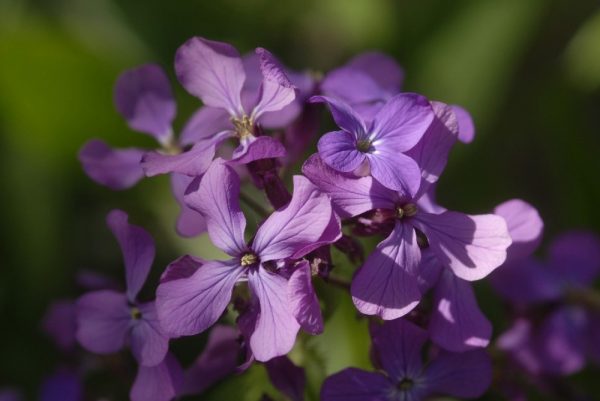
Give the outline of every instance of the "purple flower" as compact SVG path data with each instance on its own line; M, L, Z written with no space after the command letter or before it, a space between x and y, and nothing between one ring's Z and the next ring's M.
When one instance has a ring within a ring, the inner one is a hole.
M371 177L357 178L331 169L317 154L309 158L303 167L303 173L323 191L331 196L335 210L343 218L359 216L375 210L384 222L382 233L389 235L376 248L356 274L353 280L351 290L355 305L364 314L377 315L386 320L394 319L404 315L416 306L422 296L417 282L422 258L420 244L428 248L442 265L450 268L456 276L468 281L480 280L503 263L506 257L506 251L511 241L504 219L495 215L468 215L439 208L432 208L425 195L432 184L436 182L446 163L448 153L457 136L455 120L449 107L440 103L434 103L436 118L413 151L414 156L421 168L421 182L419 192L415 197L386 188Z
M272 359L265 364L266 369L270 380L274 387L291 399L293 401L303 401L306 384L306 375L304 369L295 365L287 356L281 356Z
M42 328L53 340L58 347L63 351L68 351L73 350L77 342L75 337L76 329L76 310L75 303L71 300L60 300L52 303L48 308L42 322Z
M154 302L139 303L136 298L149 273L155 254L154 242L149 234L142 228L128 223L128 216L124 211L112 210L107 217L107 224L117 239L124 257L127 291L123 293L112 290L101 290L84 294L77 302L77 322L78 326L76 337L80 344L89 351L101 354L114 353L128 344L140 365L147 366L155 366L163 360L168 349L168 338L158 323Z
M311 98L311 102L324 102L328 103L335 121L342 130L328 133L321 137L318 144L319 154L324 162L337 171L349 173L368 163L371 175L386 187L414 197L419 188L421 176L419 166L415 160L405 154L419 142L432 122L434 115L429 101L420 95L407 93L394 96L380 109L368 125L349 105L338 99L319 96Z
M83 385L78 375L71 371L66 369L61 369L45 379L41 385L40 396L40 401L79 401L83 400Z
M159 364L151 366L146 366L140 365L135 379L130 392L130 399L133 401L170 401L180 394L181 389L184 383L184 373L182 368L177 360L171 353L167 353L164 358Z
M403 319L386 322L373 333L372 340L375 363L383 372L369 372L354 368L348 368L326 379L321 390L321 401L393 401L402 400L421 401L435 395L442 396L446 395L462 398L477 398L484 394L491 382L492 376L491 362L485 351L479 350L457 353L441 352L424 366L421 356L422 349L428 339L426 331Z
M204 331L217 321L229 303L234 285L240 281L247 281L254 301L259 308L250 330L249 345L257 360L265 361L288 352L294 344L296 334L303 322L306 308L294 307L287 279L279 265L296 260L320 246L335 241L340 235L340 226L331 206L330 199L302 176L294 176L294 194L289 204L273 213L259 228L251 241L247 242L244 236L246 220L239 207L239 179L235 172L221 160L217 159L211 166L201 181L198 188L185 196L188 205L202 214L207 222L209 236L215 245L233 258L226 261L209 261L193 269L187 269L186 277L162 282L157 289L157 309L162 326L172 336L192 335ZM315 299L309 294L306 299Z

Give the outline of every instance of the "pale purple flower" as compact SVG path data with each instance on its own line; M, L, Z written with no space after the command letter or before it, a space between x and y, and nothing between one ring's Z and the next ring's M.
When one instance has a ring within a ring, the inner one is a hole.
M335 170L348 173L356 170L367 164L373 177L386 187L413 197L419 189L421 174L418 163L405 153L417 145L434 119L434 113L428 100L422 96L410 93L394 95L377 113L369 124L350 106L339 99L320 96L312 97L311 102L326 102L329 106L335 121L342 130L328 133L321 137L318 144L318 150L322 160Z
M178 396L184 384L184 373L182 368L177 359L171 353L167 353L162 361L156 365L150 366L146 366L140 365L135 379L130 392L130 397L131 401L168 401L172 400Z
M253 321L248 343L257 360L265 361L288 352L294 344L296 334L303 323L300 319L305 315L310 321L305 324L310 327L314 319L304 308L294 307L287 278L280 267L280 263L297 260L321 245L335 241L340 235L339 222L332 209L329 197L323 194L304 177L295 176L293 197L289 204L273 213L258 229L252 240L248 243L244 236L246 220L239 207L239 177L224 161L217 159L211 166L195 190L190 191L185 197L188 205L202 214L207 222L209 236L214 244L233 258L226 261L208 261L193 269L187 268L183 278L162 281L157 290L157 307L162 326L172 336L194 335L205 330L217 321L228 305L235 283L247 280L253 299L260 309ZM315 299L309 294L306 299Z
M443 266L450 268L455 275L464 280L472 281L481 279L503 263L506 257L506 251L511 241L504 219L494 214L470 215L441 209L431 210L430 205L420 203L431 184L436 182L446 163L449 150L456 139L457 131L454 115L449 107L440 103L434 103L436 118L419 143L412 151L421 168L421 182L419 192L415 197L386 188L371 177L355 177L338 172L331 168L315 154L303 166L303 173L323 191L331 196L335 210L343 218L355 217L374 210L384 217L387 229L382 231L389 236L380 243L354 276L351 289L354 303L361 313L378 316L388 321L403 316L416 306L422 295L419 287L418 278L422 257L418 237L422 234L427 246Z
M491 383L492 375L491 361L485 351L478 350L459 353L441 352L424 365L421 354L422 350L428 338L426 331L403 319L386 322L372 334L374 365L380 368L381 372L370 372L354 368L348 368L327 378L321 388L321 401L399 401L403 400L418 401L426 400L433 396L451 396L459 398L477 398L484 394Z
M158 322L154 302L138 302L137 296L145 282L155 256L154 242L150 235L142 228L128 223L128 216L124 211L112 210L107 217L107 224L117 239L124 257L127 289L125 293L109 290L103 290L86 293L77 300L77 340L87 350L100 354L115 353L128 344L139 364L145 366L152 366L161 362L168 350L168 339Z

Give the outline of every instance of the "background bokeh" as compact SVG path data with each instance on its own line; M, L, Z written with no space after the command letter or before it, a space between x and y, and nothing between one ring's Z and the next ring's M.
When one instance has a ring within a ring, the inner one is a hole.
M177 208L170 195L166 176L144 181L128 192L112 192L93 183L84 175L76 159L76 151L88 138L99 137L116 146L153 146L152 139L130 131L115 111L112 101L113 84L120 71L148 61L163 64L175 85L178 104L178 128L200 103L177 86L171 65L176 48L193 34L232 43L243 53L261 45L276 53L289 67L326 72L362 50L379 49L392 55L406 68L406 90L420 92L431 98L464 106L472 113L477 127L477 138L471 145L457 145L439 186L439 199L445 206L473 213L487 212L503 200L519 196L537 206L546 224L546 239L568 228L600 229L600 11L597 0L457 0L452 2L437 0L228 0L208 1L112 0L0 0L0 281L0 384L23 388L32 400L43 377L53 371L61 356L40 329L40 320L51 300L79 296L74 274L84 267L120 278L122 271L120 251L104 224L105 213L116 206L130 212L132 221L146 227L156 239L158 247L154 278L168 262L185 252L208 257L213 251L204 239L179 240L172 229ZM343 293L329 288L326 296L335 300L325 335L305 341L305 355L312 353L309 396L316 400L320 375L348 366L368 366L366 330ZM264 391L271 392L264 370L256 369L217 388L206 399L255 401ZM492 316L497 332L505 325L501 309L484 284L477 287L485 312ZM578 386L600 395L597 368L573 378ZM98 386L98 395L121 397L127 385L112 382Z

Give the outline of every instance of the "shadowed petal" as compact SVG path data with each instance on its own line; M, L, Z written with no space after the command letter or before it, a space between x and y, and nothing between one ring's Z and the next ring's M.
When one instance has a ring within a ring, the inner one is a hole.
M489 343L492 333L492 327L490 322L480 310L470 283L457 277L449 270L445 269L434 291L434 307L429 326L432 341L446 350L454 352L463 352L473 349L486 347Z
M413 224L427 236L431 248L443 264L450 267L458 277L471 281L477 280L486 276L506 260L506 249L510 246L511 241L505 221L502 217L494 215L468 215L456 212L447 211L440 214L418 213L413 219Z
M204 331L217 321L226 308L231 298L233 287L243 273L243 269L236 258L225 262L219 261L209 261L199 267L190 277L163 282L157 288L156 306L159 319L163 328L170 337L177 337L187 335L193 335Z
M77 304L77 322L78 326L76 336L80 344L86 349L94 353L105 354L117 352L125 345L127 334L130 327L131 319L127 298L124 294L108 290L87 293L78 299Z
M531 204L519 199L511 199L499 205L494 209L494 213L504 218L507 224L510 235L512 239L512 243L507 252L507 260L514 260L524 258L530 255L534 252L541 242L544 224L537 210Z
M353 105L360 103L367 103L385 100L389 94L384 90L380 86L372 76L358 69L345 66L328 73L321 84L321 91L328 96L341 99Z
M175 68L178 79L187 91L202 100L204 105L226 109L231 116L240 116L244 113L240 97L245 78L245 74L241 58L237 50L230 45L222 42L212 41L198 37L192 37L177 50L175 61Z
M126 119L131 129L152 135L161 143L166 143L172 134L171 125L176 113L176 106L168 77L160 66L153 64L148 64L125 71L119 77L115 86L114 99L118 112Z
M397 194L393 191L386 188L380 184L371 177L363 177L359 178L347 176L336 171L323 162L321 158L315 153L303 164L302 171L311 181L332 198L334 208L341 217L347 217L356 216L365 212L378 208L393 208L397 199Z
M244 235L246 220L239 205L240 179L233 169L225 164L221 159L217 159L211 165L203 177L197 189L186 194L184 198L189 207L201 213L206 220L208 232L213 244L231 256L238 256L246 250Z
M171 174L171 186L174 197L175 197L180 208L180 212L177 218L176 226L176 230L179 235L183 237L195 237L207 231L206 222L203 216L198 212L188 207L184 200L184 195L187 189L194 179L193 177L181 174Z
M260 257L263 262L271 260L282 259L293 256L302 257L296 253L305 249L320 239L323 233L330 223L332 210L330 198L321 191L305 177L296 175L293 179L294 183L294 190L290 204L272 213L266 221L260 226L252 243L252 248Z
M351 134L345 131L334 131L326 134L321 137L318 143L318 151L321 159L337 171L346 172L351 172L360 166L365 159L365 154L359 151L357 148L356 138Z
M355 305L360 312L369 315L376 315L385 320L395 319L404 315L413 309L418 303L421 297L418 287L416 271L420 261L420 253L414 229L408 224L397 223L390 236L380 243L357 272L352 282L351 293Z
M260 306L260 311L252 334L249 343L256 360L264 362L278 356L287 354L293 347L297 333L300 327L293 315L288 298L287 280L281 276L267 271L261 265L258 270L249 272L248 279L249 285L254 296L258 298Z
M312 284L312 278L310 266L308 261L302 261L296 268L289 279L288 286L288 296L291 306L292 312L298 322L304 330L311 334L320 334L323 330L323 321L319 301Z
M386 187L400 192L412 198L418 192L421 181L421 171L417 162L410 157L398 152L395 152L391 149L383 149L374 154L367 154L369 162L372 176L378 181Z
M436 285L442 273L445 269L440 262L433 251L429 248L421 249L421 262L418 271L418 279L420 294L424 294Z
M197 142L191 149L181 153L173 155L155 151L146 153L143 157L142 167L147 177L155 176L160 174L175 173L191 176L198 176L204 174L213 159L215 152L215 143L208 141Z
M361 139L365 137L367 133L365 125L362 119L348 104L341 100L335 98L323 96L314 96L309 99L309 103L327 103L332 114L334 120L339 127L352 134L357 138Z
M455 115L458 122L458 139L462 142L467 144L473 142L475 135L475 126L472 118L469 112L465 109L460 106L456 105L451 105L452 109Z
M141 288L143 287L155 257L155 246L154 241L148 232L142 228L128 223L128 215L124 212L120 210L112 210L107 216L106 220L108 225L114 236L115 236L123 254L126 274L127 294L129 300L134 301Z
M262 48L257 48L255 52L259 55L260 63L260 67L263 78L260 90L260 98L252 113L252 117L259 119L264 113L278 111L293 102L296 96L295 89L278 60L268 51Z
M131 335L130 339L132 352L139 364L145 366L154 366L160 363L165 357L167 353L169 340L159 323L154 302L138 305L139 310L141 314L141 318L134 322L131 331Z
M39 401L82 401L84 396L84 392L82 380L75 372L65 369L61 369L45 379L41 385L40 396ZM10 401L2 399L0 393L0 400L5 401Z
M595 233L583 231L570 231L558 236L551 244L549 254L550 269L568 283L578 285L589 285L597 278L600 273L600 238Z
M133 186L145 176L141 165L141 161L144 154L145 150L135 148L119 149L111 149L104 141L97 139L93 139L85 143L78 153L78 158L82 165L85 172L91 179L97 183L108 187L114 190L121 190L129 188Z
M230 164L247 164L253 161L264 159L285 157L286 153L286 150L279 140L266 136L259 137L255 137L241 142L239 147L234 150Z
M181 257L170 263L162 274L160 278L160 283L164 283L170 281L180 279L187 278L193 275L206 261L202 259L189 255L185 255Z
M320 395L322 401L389 401L389 395L395 385L383 375L379 373L369 372L354 368L347 368L327 378L323 384Z
M378 85L388 93L395 94L399 92L404 79L404 72L395 60L389 56L383 53L375 51L361 53L354 58L346 65L350 68L357 69L367 74L378 83Z
M149 367L140 366L134 382L130 392L130 397L132 401L169 401L173 399L178 395L183 384L183 370L175 357L169 353L161 363L155 366Z
M231 121L231 117L224 109L206 106L203 106L195 112L187 122L180 135L179 140L181 146L191 145L199 141L215 139L218 133L225 131L233 131L234 127Z
M291 399L293 401L303 401L306 383L306 377L304 369L295 365L290 359L285 356L280 356L282 357L273 358L265 364L269 378L274 387Z
M70 300L56 300L50 304L46 312L42 321L42 328L46 334L51 337L57 347L64 351L68 351L73 350L76 345L76 332L77 328L76 309L75 301Z

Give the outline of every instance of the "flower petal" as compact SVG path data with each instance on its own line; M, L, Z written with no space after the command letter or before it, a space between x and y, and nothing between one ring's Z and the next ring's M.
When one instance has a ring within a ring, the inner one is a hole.
M194 179L194 178L186 175L178 174L171 174L171 186L174 197L175 197L180 208L180 212L177 218L176 226L176 230L179 235L183 237L195 237L207 231L206 221L200 213L188 207L184 200L184 195L187 189Z
M56 300L49 305L42 321L42 328L47 335L51 337L57 347L62 351L67 352L74 349L76 345L76 333L77 327L76 310L76 306L74 302L70 300Z
M452 105L451 107L456 117L458 124L458 139L462 142L467 144L473 142L475 135L475 126L472 118L469 112L465 109L460 106L456 105Z
M176 173L191 176L199 176L205 173L211 162L215 154L215 144L211 141L203 141L195 144L191 149L175 155L162 153L157 151L149 152L144 155L141 163L145 174L149 177L161 174ZM230 132L223 132L222 135L228 135Z
M390 392L394 390L394 384L383 375L379 373L369 372L354 368L347 368L327 378L323 384L320 395L321 401L388 401Z
M149 302L138 306L142 317L134 323L131 329L130 339L132 352L139 364L145 366L154 366L163 361L168 350L169 339L163 331L159 323L154 302Z
M218 320L228 305L235 284L244 272L237 259L233 259L225 262L219 261L210 261L201 266L190 277L163 282L157 288L156 306L160 322L163 328L170 337L176 337L197 334L207 329Z
M97 183L108 187L114 190L121 190L129 188L133 186L145 176L141 165L141 161L145 151L141 149L134 148L120 149L111 149L104 141L97 139L91 139L80 150L78 154L78 158L81 163L86 174L91 179Z
M270 359L265 365L269 378L274 387L291 399L293 401L304 401L304 395L306 384L306 375L304 369L295 365L290 359L285 356Z
M198 37L192 37L177 50L175 61L175 68L178 79L188 92L202 100L204 105L226 109L231 116L240 116L244 114L240 96L245 78L245 74L241 58L236 49L230 45L222 42L212 41Z
M155 64L147 64L136 68L125 71L119 77L115 86L114 99L117 110L127 121L131 129L141 132L150 134L163 144L170 140L172 133L171 125L176 113L176 106L169 80L162 68Z
M252 117L258 120L264 113L278 111L293 102L296 96L295 88L287 76L283 68L275 57L268 51L262 48L257 48L255 52L259 55L260 61L260 67L263 78L260 90L260 98L252 113Z
M230 116L224 109L212 107L204 106L197 110L187 122L182 131L179 138L180 146L185 146L194 144L200 141L215 139L218 133L225 131L233 131L234 127Z
M320 239L331 220L332 207L330 198L321 191L305 177L296 175L293 179L294 183L294 190L290 204L272 213L266 221L260 226L251 246L263 262L271 260L283 259L292 256L299 257L304 256L295 254L301 249L305 249Z
M77 330L76 337L80 344L86 349L92 352L100 354L107 354L116 352L123 348L125 344L128 331L130 327L131 318L127 298L124 294L108 290L86 293L77 300Z
M41 385L40 396L39 401L81 401L84 397L84 392L82 380L77 373L67 369L60 369L44 380ZM4 401L9 401L3 399L0 397ZM20 398L16 400L21 400Z
M423 379L426 381L430 394L450 395L455 397L466 398L477 398L484 394L491 384L492 378L492 367L490 358L484 350L475 350L461 353L442 352L425 370Z
M346 131L334 131L326 134L321 137L318 143L318 151L321 159L337 171L346 172L351 172L360 166L365 159L365 154L361 152L357 149L357 145L356 138L351 134Z
M314 96L309 99L309 103L327 103L332 114L334 120L339 127L352 134L357 138L364 138L367 134L365 125L362 119L352 108L352 107L343 101L332 97L322 96Z
M492 333L492 327L490 322L480 310L470 283L457 277L445 268L434 292L434 307L429 326L432 341L443 349L454 352L462 352L478 348L486 347L489 343Z
M512 243L507 252L507 257L510 261L527 257L535 251L541 242L544 224L537 210L531 204L519 199L511 199L499 205L494 209L494 213L504 218L507 224L510 235L512 239Z
M293 315L288 298L287 281L283 276L266 271L261 265L258 270L250 271L248 275L248 282L253 295L259 299L260 310L253 333L250 338L250 347L256 359L263 362L267 361L275 357L287 354L293 347L297 333L300 327Z
M336 171L323 162L321 158L315 153L303 164L302 171L311 181L332 198L334 208L339 215L344 218L358 215L377 208L393 208L398 195L393 191L386 188L380 184L371 177L363 177L359 178L347 176Z
M172 262L167 266L165 270L162 274L160 278L160 283L163 283L174 280L187 278L193 275L206 261L202 259L189 255L184 255Z
M585 231L569 231L556 238L551 244L549 254L550 268L567 283L578 285L589 285L597 278L600 273L600 237L594 233Z
M456 212L447 211L440 214L433 214L422 212L418 213L413 219L413 224L426 235L431 248L436 254L442 264L451 268L458 277L468 281L478 280L486 276L506 260L506 249L510 246L511 241L506 224L503 218L495 215L468 215Z
M106 220L109 227L113 234L116 238L123 254L126 274L127 292L128 299L133 302L143 286L145 282L155 257L155 246L154 241L148 232L142 228L128 223L128 216L125 212L115 209L108 214Z
M178 395L183 384L183 370L176 358L170 352L161 363L155 366L149 367L140 366L130 392L130 399L133 401L171 401Z
M260 136L241 142L239 147L234 150L230 164L247 164L257 160L275 158L285 157L286 153L285 147L276 139L266 136Z
M387 100L388 92L384 90L372 76L359 69L347 66L343 66L328 73L325 77L321 85L321 91L329 97L341 99L350 104L354 105L362 103L368 103Z
M206 220L208 232L212 242L223 251L232 256L239 256L247 249L244 234L246 220L239 206L240 179L233 169L225 164L221 159L217 159L211 165L203 177L197 189L186 194L184 198L189 207L201 213Z
M421 298L416 276L416 272L420 261L420 254L415 231L410 225L396 223L394 230L385 240L380 243L357 272L352 282L351 293L355 305L360 312L367 315L376 315L385 320L390 320L398 318L409 312L417 305Z
M407 196L412 197L418 192L421 181L421 171L417 162L410 157L398 152L393 152L388 149L384 149L374 154L367 154L371 170L371 175L384 186L390 189L398 191Z
M412 93L401 93L390 99L375 116L371 130L371 134L373 137L373 145L375 149L386 149L390 152L404 152L412 148L416 145L426 132L433 120L434 116L433 110L428 100L424 97L420 95Z
M367 74L378 83L379 87L392 95L399 92L404 79L404 71L393 58L383 53L375 51L370 51L359 54L346 64L347 66L361 71Z
M421 294L424 294L437 284L441 276L441 274L445 269L440 262L433 251L430 248L421 249L421 262L418 271L418 281Z
M293 315L304 330L311 334L320 334L323 330L323 321L319 301L313 286L312 281L311 271L309 263L305 260L298 265L291 275L288 282L288 296Z

